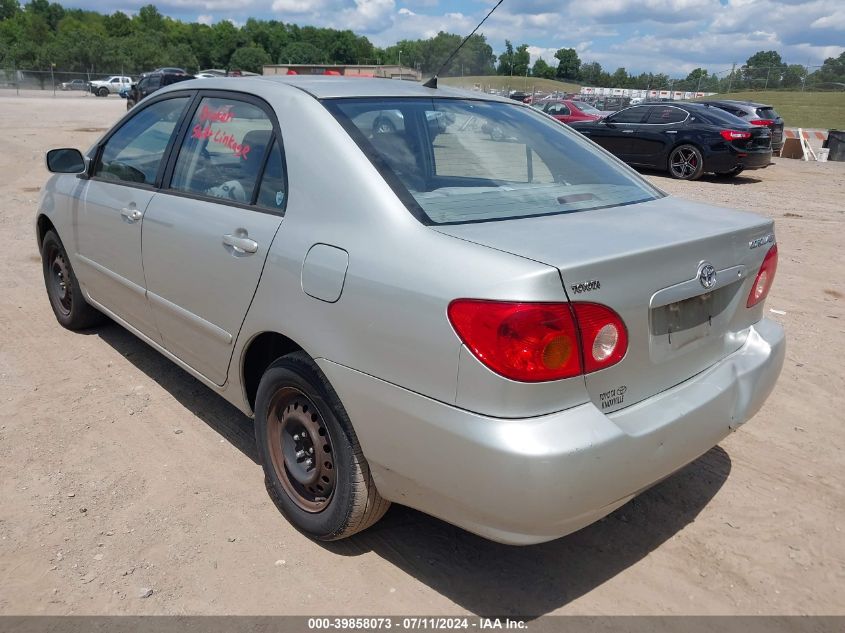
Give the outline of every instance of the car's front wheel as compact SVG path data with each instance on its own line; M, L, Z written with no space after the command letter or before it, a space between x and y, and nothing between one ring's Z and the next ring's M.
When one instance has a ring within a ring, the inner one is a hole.
M694 180L700 177L704 170L704 161L701 153L695 146L685 144L674 148L670 154L668 164L670 174L673 178L685 180Z
M106 97L109 95L109 91L106 87L102 87L97 91L98 96L102 97Z
M391 504L380 496L372 479L369 468L349 419L336 393L316 364L304 352L297 352L279 359L266 370L259 384L255 410L255 428L257 443L264 470L266 487L277 507L296 528L313 538L328 541L344 538L367 528L380 519Z
M78 330L92 327L105 320L105 316L87 303L82 293L67 253L57 234L51 230L46 233L42 243L42 265L45 284L50 304L57 320L63 327L73 330Z

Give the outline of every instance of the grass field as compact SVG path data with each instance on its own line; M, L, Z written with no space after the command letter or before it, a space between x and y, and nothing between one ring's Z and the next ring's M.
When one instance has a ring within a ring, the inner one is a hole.
M441 78L439 81L446 85L470 89L478 85L485 91L490 89L501 90L506 89L524 91L530 93L535 90L547 93L555 91L578 92L580 89L580 85L533 77L505 76L490 75L492 76L474 76Z
M741 92L717 95L719 98L754 101L765 104L772 105L784 120L787 127L817 128L828 129L845 129L845 92L804 92L778 91L766 91L764 92Z

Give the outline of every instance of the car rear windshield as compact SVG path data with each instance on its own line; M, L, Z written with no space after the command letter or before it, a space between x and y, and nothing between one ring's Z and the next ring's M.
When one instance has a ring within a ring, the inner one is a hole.
M717 106L706 106L702 109L690 110L690 113L693 117L698 116L716 125L726 126L732 128L736 128L743 129L749 127L749 123L743 119Z
M583 112L589 114L598 115L602 112L595 108L591 105L587 103L579 101L573 101L576 107L577 107Z
M490 221L573 212L639 203L662 197L662 193L613 157L600 150L578 133L529 107L496 102L453 99L381 98L377 99L335 99L322 102L350 134L400 198L421 221L431 224L449 224Z
M779 116L777 112L771 107L759 107L756 110L756 115L762 119L776 120Z

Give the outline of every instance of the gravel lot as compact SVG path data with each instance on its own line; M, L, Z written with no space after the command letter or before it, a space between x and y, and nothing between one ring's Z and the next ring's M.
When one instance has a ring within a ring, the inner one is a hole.
M527 548L499 546L411 510L394 506L381 523L354 539L331 545L317 545L289 527L265 494L249 419L115 324L82 334L65 331L54 320L44 291L33 226L38 190L46 179L42 154L52 146L88 147L124 110L122 99L19 98L0 93L0 201L0 455L0 614L437 614L486 613L532 615L551 613L722 614L845 614L845 492L843 458L845 443L845 282L844 231L845 165L777 159L773 167L727 182L706 178L694 183L675 182L657 173L645 175L665 190L683 197L755 211L776 219L780 254L778 278L766 305L770 317L784 323L788 333L787 360L777 389L757 417L699 460L598 523L556 542Z

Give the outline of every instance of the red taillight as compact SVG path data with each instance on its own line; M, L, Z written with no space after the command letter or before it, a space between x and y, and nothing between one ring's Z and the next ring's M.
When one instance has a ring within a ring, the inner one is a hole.
M747 139L751 138L751 133L749 132L733 130L721 130L720 134L725 140L730 141Z
M778 249L776 243L767 253L760 268L748 297L746 307L750 308L764 300L767 296L771 287L776 273L778 260Z
M586 303L529 303L458 299L449 304L448 318L462 341L482 363L497 373L509 379L525 382L538 382L564 379L588 372L607 367L619 361L624 355L627 348L627 334L624 324L615 312L601 305ZM578 320L577 326L573 313Z
M773 126L774 122L774 120L766 119L758 119L756 120L752 120L748 121L753 125L762 126Z

